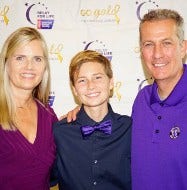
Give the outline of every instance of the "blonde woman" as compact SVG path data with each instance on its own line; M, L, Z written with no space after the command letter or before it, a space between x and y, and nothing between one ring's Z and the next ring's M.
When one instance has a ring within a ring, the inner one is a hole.
M51 108L47 105L50 86L50 70L49 66L47 45L41 34L35 29L28 27L24 27L18 29L9 36L3 45L0 57L0 141L0 190L18 190L22 189L33 190L49 190L49 173L55 157L55 146L52 134L52 126L53 122L57 121L57 117Z

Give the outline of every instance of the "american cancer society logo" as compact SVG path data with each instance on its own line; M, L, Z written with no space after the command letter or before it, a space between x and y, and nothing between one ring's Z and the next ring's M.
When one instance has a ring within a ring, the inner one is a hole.
M55 92L51 91L49 96L48 99L48 103L50 107L52 107L54 103L55 97Z
M52 29L54 22L54 14L51 14L51 13L48 7L43 3L40 2L36 3L25 3L26 8L26 18L29 23L37 26L37 29Z

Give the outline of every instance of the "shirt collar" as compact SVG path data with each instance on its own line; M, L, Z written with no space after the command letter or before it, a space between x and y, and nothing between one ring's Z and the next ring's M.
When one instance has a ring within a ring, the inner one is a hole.
M179 103L185 97L187 97L187 73L186 64L183 64L183 67L184 71L182 76L170 94L164 101L160 100L157 92L158 86L156 82L153 83L153 86L150 101L151 104L158 103L167 104L165 105L173 106ZM181 92L182 90L182 94Z
M78 114L77 113L77 118L76 122L80 124L81 125L94 125L99 123L110 119L112 120L112 116L113 112L112 108L110 104L108 104L108 112L106 116L104 117L102 121L98 122L95 121L89 117L85 111L83 106L81 106L81 108Z

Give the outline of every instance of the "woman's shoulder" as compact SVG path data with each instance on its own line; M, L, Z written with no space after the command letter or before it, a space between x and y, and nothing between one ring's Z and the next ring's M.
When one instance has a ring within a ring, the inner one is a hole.
M50 116L55 117L57 118L56 113L55 114L54 109L47 104L44 104L40 101L36 99L36 103L39 110L44 113Z

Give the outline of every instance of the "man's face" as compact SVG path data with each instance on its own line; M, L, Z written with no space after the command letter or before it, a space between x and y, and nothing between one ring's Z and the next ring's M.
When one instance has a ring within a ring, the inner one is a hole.
M180 42L176 32L177 29L174 21L170 19L166 19L164 20L148 22L143 23L141 27L141 43L140 41L141 51L142 61L143 61L147 69L150 74L157 82L164 81L172 83L176 83L179 79L181 77L183 68L182 63L182 59L185 55L185 50L186 50L184 42Z

